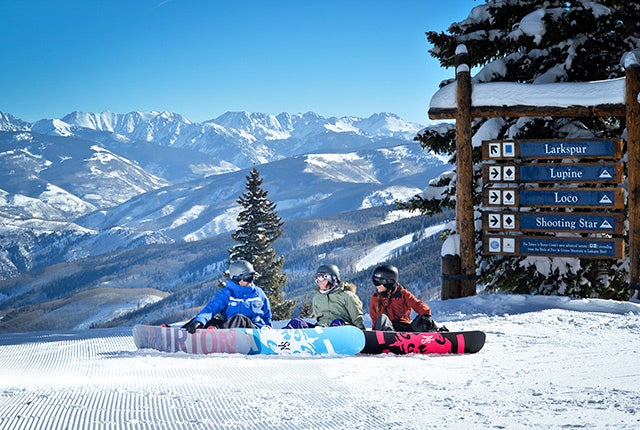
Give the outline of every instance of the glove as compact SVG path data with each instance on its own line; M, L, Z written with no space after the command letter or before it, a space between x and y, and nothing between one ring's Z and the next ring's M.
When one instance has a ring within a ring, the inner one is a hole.
M413 322L411 323L411 327L414 331L419 332L429 332L436 331L437 329L436 325L431 316L424 314L426 315L421 315L415 318Z
M201 322L192 320L183 326L184 329L188 332L192 334L194 334L196 330L203 327L203 325Z

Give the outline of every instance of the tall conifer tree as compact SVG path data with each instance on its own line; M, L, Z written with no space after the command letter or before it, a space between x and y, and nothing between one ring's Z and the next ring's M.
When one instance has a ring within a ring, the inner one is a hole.
M246 177L246 191L236 201L244 208L238 215L239 228L231 235L237 243L229 250L230 260L243 259L252 263L255 270L261 275L255 282L263 288L270 302L274 320L289 319L296 301L285 300L282 289L287 281L286 273L282 272L284 257L278 256L273 246L276 240L282 236L282 229L283 223L276 211L276 204L270 201L267 197L268 192L262 189L263 180L260 175L255 166Z
M477 71L472 78L472 83L502 81L534 84L556 82L580 82L618 78L625 75L621 62L623 54L640 48L640 0L488 0L472 9L467 19L450 25L446 32L427 32L427 38L434 47L429 51L445 67L455 67L455 48L462 43L466 45L470 58L469 64ZM565 258L522 258L482 257L478 247L478 266L481 271L481 280L487 287L521 293L556 294L583 297L628 299L625 260L592 260L569 261ZM480 164L479 141L488 139L599 138L620 137L624 135L625 118L498 118L474 121L474 167L476 184L475 205L480 205ZM455 206L455 177L449 174L431 182L432 191L411 200L404 207L432 214ZM455 131L452 126L447 132L426 129L416 137L423 147L451 156L451 162L455 163Z

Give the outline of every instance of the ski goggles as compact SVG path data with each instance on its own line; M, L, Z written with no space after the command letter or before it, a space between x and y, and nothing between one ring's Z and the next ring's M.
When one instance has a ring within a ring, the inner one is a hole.
M242 281L248 283L253 283L254 279L254 274L249 274L247 275L241 275L233 277L234 282L238 282Z
M327 281L331 282L332 280L332 276L331 274L323 273L316 273L315 276L315 282L318 283L323 281Z
M396 282L392 280L388 280L377 276L373 276L375 277L372 277L372 282L374 286L384 285L385 286L393 285Z

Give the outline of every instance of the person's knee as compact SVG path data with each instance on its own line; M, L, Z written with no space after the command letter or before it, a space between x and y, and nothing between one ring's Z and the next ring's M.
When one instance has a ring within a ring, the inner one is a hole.
M224 328L255 328L256 326L250 318L245 315L241 314L236 314L226 320L224 324Z
M374 327L374 330L383 331L394 331L394 328L392 323L386 314L381 314L376 320Z
M345 321L344 320L340 318L336 318L330 323L330 327L334 327L343 326L347 325Z
M309 328L309 324L304 320L300 318L292 318L284 328L287 329L296 329Z

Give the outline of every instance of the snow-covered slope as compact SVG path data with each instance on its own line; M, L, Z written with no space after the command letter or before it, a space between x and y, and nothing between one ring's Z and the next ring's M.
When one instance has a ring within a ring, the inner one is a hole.
M355 266L356 271L367 269L388 260L394 253L396 253L413 242L417 236L424 238L430 237L439 233L446 228L448 223L442 223L426 228L421 232L408 234L392 241L378 245L372 249L358 260Z
M134 162L92 142L72 137L52 136L30 133L26 134L0 134L0 143L2 147L0 154L0 191L4 196L5 204L0 206L0 216L21 219L35 218L47 220L68 220L91 211L120 204L139 194L165 186L168 182L147 172Z
M430 156L414 145L399 147L392 151L382 150L363 151L347 154L316 154L293 157L263 165L259 168L269 199L276 202L279 215L287 220L344 212L357 209L391 204L396 200L405 199L420 192L419 185L424 177L432 178L447 168L436 158ZM198 240L235 229L239 208L236 199L243 192L248 170L241 171L213 176L197 181L170 186L143 194L111 209L95 212L77 220L79 224L92 229L100 230L113 225L121 225L140 230L158 231L176 240Z
M640 357L640 306L636 303L544 297L492 295L430 303L437 321L454 330L485 330L488 341L479 353L465 356L335 356L246 356L230 354L195 356L135 349L130 328L5 334L0 336L0 427L8 429L112 428L197 429L249 428L262 429L399 429L422 430L426 428L467 429L579 428L633 430L640 426L637 404L640 400L638 361Z

